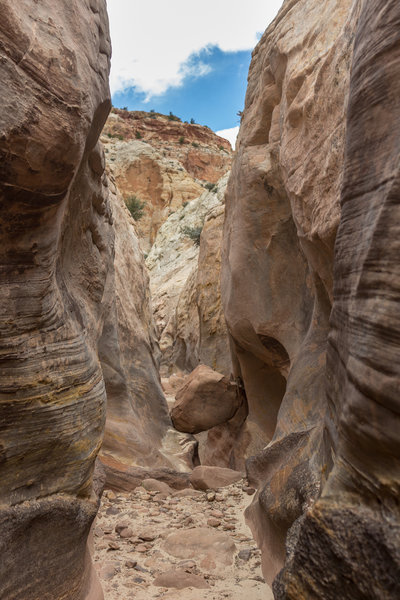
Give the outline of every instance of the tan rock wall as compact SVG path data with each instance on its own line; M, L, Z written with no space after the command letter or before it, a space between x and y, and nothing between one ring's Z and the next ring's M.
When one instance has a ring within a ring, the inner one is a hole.
M243 379L249 406L247 428L252 440L252 453L261 452L248 463L249 475L261 490L250 511L254 531L263 550L264 572L270 582L284 563L286 531L319 493L321 482L331 463L330 452L324 440L324 419L328 407L325 397L325 356L332 297L333 265L333 246L340 215L339 202L342 174L349 75L357 10L352 11L352 2L288 0L253 52L244 114L227 194L222 277L222 293L225 315L232 342L235 375Z
M220 273L222 230L224 215L224 206L223 202L227 179L227 175L219 181L215 192L206 192L171 215L161 228L151 251L146 261L149 270L156 323L160 331L160 347L162 354L162 373L167 376L176 368L186 371L192 371L200 362L229 376L231 371L229 347L220 297ZM198 246L186 233L188 228L202 230Z
M101 456L107 463L111 458L114 469L119 461L123 471L124 465L146 467L167 467L182 471L190 468L193 443L189 437L178 433L172 426L161 384L158 370L160 357L150 300L149 278L134 226L134 222L114 184L110 182L110 199L115 237L115 251L113 291L112 303L108 312L99 344L99 352L107 394L107 418Z
M1 491L0 530L1 549L0 586L4 598L29 600L47 598L64 599L102 598L102 593L93 579L86 541L97 507L97 498L92 491L92 477L95 459L101 443L105 416L105 391L96 346L108 306L109 266L113 258L113 237L101 149L96 143L110 107L108 80L110 46L105 1L39 2L27 0L17 3L2 1L0 9L1 97L0 136L1 307L1 459L0 464Z

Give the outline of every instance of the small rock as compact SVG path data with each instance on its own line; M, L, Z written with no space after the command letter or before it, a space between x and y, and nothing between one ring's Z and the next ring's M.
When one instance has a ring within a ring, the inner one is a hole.
M246 562L250 559L252 552L252 550L250 549L242 549L238 554L238 558Z
M210 512L210 516L217 518L222 518L224 517L224 513L222 511L218 510L211 510Z
M114 541L110 541L108 544L108 550L112 550L111 551L115 550L119 550L120 548L119 544L118 543Z
M143 540L144 541L154 541L158 536L158 535L155 531L148 529L144 530L142 530L138 535L139 539Z
M146 553L148 550L148 549L147 545L143 544L140 544L136 546L135 550L138 552L142 553Z
M207 521L207 524L212 527L218 527L221 523L222 522L218 519L214 517L210 517Z
M136 564L134 568L136 569L134 570L144 573L148 573L150 572L146 569L137 564Z
M153 583L155 586L160 587L183 589L189 587L193 587L199 589L208 589L209 585L205 579L201 576L185 572L187 571L176 569L171 569L171 570L160 574L156 577Z
M249 486L245 486L241 489L243 489L243 491L249 495L251 495L255 494L256 491L255 488Z
M167 495L169 495L173 493L173 492L172 488L165 483L155 479L149 478L144 480L143 480L141 486L146 490L152 492L163 492Z
M213 501L216 499L216 495L215 492L210 492L206 494L206 498L208 502L212 502Z
M223 502L224 500L224 495L220 493L216 493L218 494L215 494L215 500L218 502Z
M116 563L110 562L106 562L101 566L100 571L100 578L104 580L109 580L113 578L118 571L118 564Z
M106 510L106 514L109 515L115 515L119 514L120 511L119 510L117 507L111 506Z
M132 560L128 560L125 562L125 566L128 568L135 568L137 564L137 561Z
M117 524L115 527L115 532L119 534L123 530L129 528L129 523L125 522L119 522L121 523L117 523Z
M120 537L126 539L133 537L134 534L131 528L125 528L120 531Z

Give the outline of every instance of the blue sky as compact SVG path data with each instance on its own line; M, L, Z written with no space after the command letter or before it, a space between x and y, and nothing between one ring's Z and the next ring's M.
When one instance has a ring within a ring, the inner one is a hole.
M113 102L116 107L126 106L131 110L153 110L166 113L172 112L185 120L195 119L198 123L207 125L217 132L224 130L224 136L233 143L238 127L237 111L243 108L248 69L251 53L261 34L276 15L283 0L204 0L200 3L196 0L107 0L113 51L110 80Z
M113 94L113 105L120 108L126 106L130 110L154 110L168 115L170 111L188 122L193 117L197 123L208 126L215 131L234 127L240 123L236 113L243 109L248 70L251 57L251 51L225 52L214 46L203 50L199 53L190 57L190 63L194 65L199 62L208 66L210 70L202 75L190 74L184 78L181 85L167 88L164 93L146 98L147 94L133 86Z

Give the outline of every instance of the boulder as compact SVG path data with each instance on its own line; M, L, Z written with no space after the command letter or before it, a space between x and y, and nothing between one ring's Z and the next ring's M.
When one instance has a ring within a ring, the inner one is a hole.
M178 472L168 468L146 469L148 468L130 466L110 457L102 456L101 461L106 474L106 488L114 491L127 492L132 491L142 485L143 480L156 480L167 485L169 489L181 490L190 487L189 477L191 472Z
M166 483L162 481L152 478L146 478L141 482L141 486L148 491L154 491L162 493L169 495L173 492L172 488Z
M176 399L171 411L171 417L175 428L182 432L195 433L208 430L231 419L241 404L241 398L236 384L230 382L228 378L204 365L199 365L187 378L184 384L176 394Z
M171 569L171 570L161 573L153 580L153 585L160 587L182 589L190 587L201 589L209 589L209 584L202 576L187 572L182 569Z
M240 472L226 468L209 466L199 466L194 468L188 479L195 489L202 490L212 489L214 490L231 485L243 479L243 474Z
M191 528L193 529L183 530L170 534L166 539L164 543L164 550L169 554L176 558L187 559L194 559L198 562L202 563L209 568L214 569L218 567L228 566L232 564L236 547L233 541L227 534L206 528Z

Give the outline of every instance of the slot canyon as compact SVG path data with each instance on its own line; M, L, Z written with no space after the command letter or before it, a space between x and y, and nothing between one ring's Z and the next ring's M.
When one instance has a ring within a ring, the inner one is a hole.
M208 127L159 112L113 108L109 82L112 47L106 0L0 0L0 256L0 600L243 600L398 600L400 596L400 2L391 0L286 0L253 49L236 148Z

